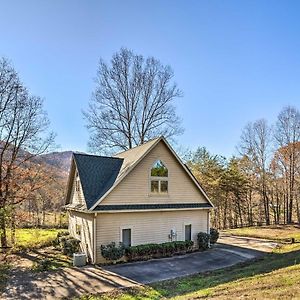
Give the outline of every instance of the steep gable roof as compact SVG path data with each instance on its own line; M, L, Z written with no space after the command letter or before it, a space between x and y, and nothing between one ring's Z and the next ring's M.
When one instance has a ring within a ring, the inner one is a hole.
M113 185L118 175L122 165L123 161L121 158L107 157L91 155L74 153L73 158L79 175L82 188L87 208L90 209L98 199L102 197Z
M125 161L123 163L117 179L119 179L131 169L141 158L145 156L145 155L153 146L159 142L161 138L156 138L152 140L151 140L146 143L128 150L119 153L113 156L117 158L121 158Z
M151 140L144 144L120 153L119 153L112 157L107 157L82 154L73 154L73 159L78 171L88 211L89 210L98 210L100 202L120 183L151 150L161 141L163 141L196 185L208 202L209 207L213 207L213 205L195 177L191 173L189 169L182 162L173 149L163 137L161 137ZM71 167L70 178L75 174ZM69 191L68 194L70 196Z

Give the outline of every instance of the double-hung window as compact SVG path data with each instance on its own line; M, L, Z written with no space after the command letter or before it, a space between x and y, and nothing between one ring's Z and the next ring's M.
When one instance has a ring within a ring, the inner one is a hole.
M157 160L152 166L151 170L150 179L150 188L151 194L167 194L168 192L168 182L169 178L168 177L168 170L167 168L161 160Z

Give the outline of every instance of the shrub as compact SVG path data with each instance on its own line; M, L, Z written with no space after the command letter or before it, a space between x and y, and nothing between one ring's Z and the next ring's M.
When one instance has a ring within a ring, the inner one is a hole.
M130 247L126 248L125 252L126 256L130 261L135 260L150 259L148 258L171 256L177 253L184 253L192 250L193 245L193 241L175 241L173 242L168 242L160 244L154 244L156 243L148 244L144 244Z
M210 242L213 244L215 244L217 241L219 237L219 233L217 229L213 228L210 228Z
M59 242L60 237L67 236L69 236L69 232L67 231L59 231L57 234L56 238L53 242L53 246L59 246L60 242L60 240Z
M64 255L72 256L73 254L74 253L79 252L80 248L79 246L80 244L80 240L78 240L70 236L62 236L60 237L59 238L59 244L62 251Z
M202 232L198 233L197 237L198 245L200 250L205 250L209 248L210 235L206 233Z
M121 243L120 242L118 246L113 242L107 245L101 245L101 254L105 259L113 261L117 260L124 256L125 252L125 248L123 244Z

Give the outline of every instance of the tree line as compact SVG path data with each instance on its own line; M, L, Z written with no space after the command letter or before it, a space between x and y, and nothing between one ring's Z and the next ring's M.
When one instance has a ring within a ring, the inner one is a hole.
M213 155L205 148L199 148L190 154L187 160L187 164L201 183L216 206L213 216L214 225L220 228L228 228L266 224L289 224L295 222L300 223L300 114L297 108L289 106L283 108L276 120L275 124L269 125L267 121L263 119L248 123L242 131L240 141L237 147L238 154L228 159L219 155Z
M23 202L33 198L42 187L46 185L48 176L40 165L34 161L36 157L49 150L54 141L54 134L49 131L49 121L46 113L43 108L43 102L41 98L30 93L20 79L18 74L7 59L1 57L0 62L0 237L1 247L8 247L8 234L7 229L9 227L12 244L15 240L16 216L16 211Z
M213 155L205 148L200 148L186 156L187 164L217 207L213 214L213 225L222 228L263 224L300 222L300 113L295 107L286 107L280 112L276 124L269 126L265 120L260 120L247 124L243 130L238 148L239 155L227 159L219 155ZM39 97L31 94L9 61L0 57L0 237L1 247L8 247L8 228L14 244L16 224L24 220L36 219L36 226L45 221L46 212L50 210L59 211L63 205L65 181L55 175L54 170L45 169L38 157L52 149L55 135L49 129L49 120L43 106L43 100ZM91 152L98 153L126 150L142 144L155 137L163 135L170 140L183 132L180 119L176 113L175 102L183 94L173 79L174 73L170 66L164 65L158 60L152 57L146 58L122 47L119 52L115 53L109 63L100 59L95 82L95 89L87 110L83 113L90 135L89 145Z

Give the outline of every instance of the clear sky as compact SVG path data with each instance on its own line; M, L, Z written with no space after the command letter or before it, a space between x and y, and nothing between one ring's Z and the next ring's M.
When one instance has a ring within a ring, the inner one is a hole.
M281 108L286 105L294 105L300 109L300 1L249 1L211 1L140 1L121 0L117 1L35 0L0 0L0 55L11 59L25 84L29 87L32 93L43 97L51 122L52 128L57 134L57 143L61 146L60 150L72 150L87 151L88 134L81 111L86 108L95 85L93 81L100 56L107 60L122 47L127 47L140 54L153 56L160 59L162 63L171 65L175 73L175 79L184 94L177 104L179 114L183 120L185 133L177 139L179 144L192 149L198 146L205 146L212 152L228 156L235 153L235 147L238 142L242 128L248 122L264 117L271 122L275 120Z

